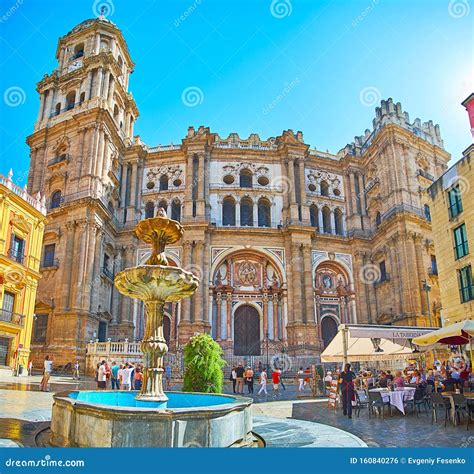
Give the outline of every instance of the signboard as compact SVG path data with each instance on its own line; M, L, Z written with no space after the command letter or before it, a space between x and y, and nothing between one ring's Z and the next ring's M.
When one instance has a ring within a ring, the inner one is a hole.
M328 403L328 408L332 408L335 409L337 408L338 397L339 383L339 375L334 375L330 385Z

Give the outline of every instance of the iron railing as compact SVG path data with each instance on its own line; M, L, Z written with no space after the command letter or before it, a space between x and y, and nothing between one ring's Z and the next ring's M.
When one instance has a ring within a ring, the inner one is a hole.
M9 248L8 253L9 258L10 258L21 264L25 263L24 262L25 257L24 250L19 250L12 247Z
M25 316L25 315L18 313L12 312L4 309L0 309L0 321L9 323L14 324L20 326L24 326Z

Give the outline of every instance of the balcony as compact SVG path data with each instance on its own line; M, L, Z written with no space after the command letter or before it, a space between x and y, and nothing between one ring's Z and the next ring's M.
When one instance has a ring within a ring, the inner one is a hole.
M421 169L418 169L416 175L419 176L420 176L432 182L434 182L435 179L434 176Z
M22 264L24 263L25 255L23 250L19 250L11 247L8 251L8 257L13 260L14 260L18 263Z
M48 167L53 166L60 163L65 163L69 162L70 158L70 155L68 154L62 154L48 161Z
M25 322L25 315L20 314L9 311L2 309L0 309L0 322L4 322L16 325L16 326L23 327Z

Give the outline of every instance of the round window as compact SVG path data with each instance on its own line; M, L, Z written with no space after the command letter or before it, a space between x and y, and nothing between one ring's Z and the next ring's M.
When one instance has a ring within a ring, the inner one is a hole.
M155 183L153 181L149 181L146 186L149 189L153 189L155 187Z
M225 184L230 184L234 183L235 178L233 177L235 176L230 175L226 175L223 180Z
M315 185L311 183L311 184L308 185L308 187L309 191L314 192L316 191L316 185Z
M182 182L180 179L175 179L173 182L173 186L177 187L181 186Z
M334 195L336 196L340 196L341 193L340 190L336 188L336 189L333 190Z
M267 177L265 176L260 176L257 181L259 185L263 186L267 186L269 183L269 181Z

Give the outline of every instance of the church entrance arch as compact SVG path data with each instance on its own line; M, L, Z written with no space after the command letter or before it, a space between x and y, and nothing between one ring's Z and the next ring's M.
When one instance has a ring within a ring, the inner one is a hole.
M260 355L260 323L258 311L251 305L241 305L236 310L234 316L234 355Z

